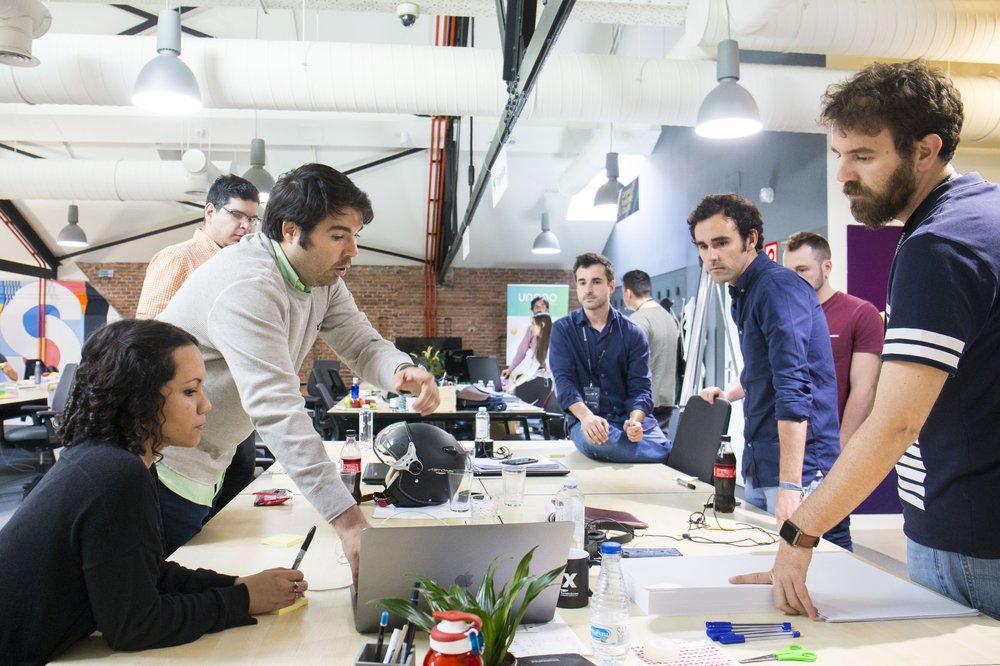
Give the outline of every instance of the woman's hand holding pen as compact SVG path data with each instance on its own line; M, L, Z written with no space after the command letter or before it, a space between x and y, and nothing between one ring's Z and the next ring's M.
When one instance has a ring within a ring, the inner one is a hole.
M266 570L251 576L237 578L234 584L246 584L249 596L249 614L254 615L265 613L289 606L302 596L308 588L308 583L301 571L284 568L276 568Z

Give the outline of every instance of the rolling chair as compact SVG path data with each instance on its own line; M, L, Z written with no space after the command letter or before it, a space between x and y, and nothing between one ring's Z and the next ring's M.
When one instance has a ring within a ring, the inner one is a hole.
M545 377L536 377L515 387L513 391L514 395L524 402L546 410L554 395L553 379ZM559 429L555 422L557 417L562 417L562 414L551 414L547 413L539 417L540 426L529 425L529 431L538 433L545 439L551 438L553 429L558 433ZM563 438L565 435L563 426L562 435L557 434L557 438ZM530 439L530 432L525 432L525 439Z
M713 484L713 469L715 457L718 451L721 437L728 429L731 411L730 402L717 397L711 405L697 395L690 398L680 416L675 439L666 464L683 473L696 476L705 483Z
M50 409L36 406L30 406L22 408L26 415L31 416L32 425L10 427L3 430L3 441L20 449L39 453L40 473L24 486L24 497L29 493L45 473L55 463L53 451L62 445L56 434L56 421L64 409L70 395L77 367L74 362L65 366L56 389L53 395Z
M327 412L338 402L326 384L317 384L316 388L319 395L319 402L314 409L314 417L313 419L314 427L324 440L335 440L340 439L340 429L336 418Z

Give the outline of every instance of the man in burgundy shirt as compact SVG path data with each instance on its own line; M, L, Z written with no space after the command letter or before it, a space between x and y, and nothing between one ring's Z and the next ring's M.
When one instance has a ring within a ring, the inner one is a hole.
M846 443L869 414L872 406L879 371L884 335L884 323L874 305L867 301L833 289L829 281L832 266L830 246L826 239L817 234L809 232L795 232L784 242L783 266L796 272L814 287L827 319L836 371L839 415L841 424L841 444Z

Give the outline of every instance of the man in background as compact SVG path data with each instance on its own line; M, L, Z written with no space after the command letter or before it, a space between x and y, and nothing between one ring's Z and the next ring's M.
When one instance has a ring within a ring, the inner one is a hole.
M196 230L191 239L162 249L151 258L147 268L135 316L139 319L154 318L163 310L186 279L194 270L214 256L224 247L236 243L245 235L253 231L259 221L259 193L254 185L241 177L229 174L216 179L209 190L204 208L204 225Z
M148 264L136 313L136 319L154 318L165 308L177 291L193 271L213 257L224 247L237 243L245 234L253 232L259 220L259 192L253 184L238 176L230 174L218 177L209 189L204 210L204 225L196 230L191 239L162 249L153 256ZM251 433L239 447L225 475L222 488L213 507L213 512L218 512L253 480L256 460L255 434Z
M829 280L832 269L832 255L828 241L823 236L809 232L795 232L784 243L783 265L799 274L815 289L827 321L836 372L841 446L847 443L871 411L880 365L879 357L883 344L883 320L873 304L867 301L833 289Z
M740 377L724 390L717 387L707 388L699 394L711 404L718 395L730 401L745 399L744 451L742 461L746 501L775 515L779 529L831 468L839 452L839 431L836 408L836 379L826 320L813 289L792 273L769 259L763 252L763 220L755 205L736 194L718 194L705 197L688 218L690 232L706 270L717 284L728 284L732 300L732 316L737 327L744 364ZM829 541L848 549L852 546L847 518L824 534Z
M668 430L669 421L675 405L676 364L679 331L676 319L652 297L651 278L642 270L631 270L622 277L623 298L627 307L633 311L629 318L642 328L646 335L650 350L650 366L652 377L653 416L665 434Z
M594 252L577 256L573 270L578 298L582 306L553 324L549 361L560 403L567 412L570 437L579 451L592 459L609 462L665 463L672 445L652 417L651 377L649 367L649 347L641 328L610 305L610 297L615 287L613 266L606 257Z
M167 447L157 465L165 553L169 553L199 532L218 490L218 482L238 443L255 429L303 494L336 530L356 580L361 530L368 526L305 411L297 373L319 335L357 375L380 388L417 394L414 409L425 415L435 410L440 400L433 376L381 337L358 307L343 280L358 252L358 235L374 216L370 200L348 177L326 165L308 164L285 173L273 187L261 231L225 249L189 277L159 318L186 329L197 338L206 366L205 390L213 406L198 448Z
M507 379L512 369L517 368L529 353L533 353L535 349L537 339L532 333L530 323L522 340L517 349L514 357L508 367L502 371L501 375L503 379ZM543 313L549 313L550 305L547 299L541 296L537 296L532 299L530 304L532 313L532 316Z

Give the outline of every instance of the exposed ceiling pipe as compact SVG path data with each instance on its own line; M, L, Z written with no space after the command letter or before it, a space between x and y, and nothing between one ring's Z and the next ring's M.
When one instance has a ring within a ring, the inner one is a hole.
M926 58L931 60L990 63L1000 63L1000 3L990 0L835 0L784 1L763 26L760 19L766 15L753 16L756 3L729 1L733 16L732 37L738 40L742 49L767 51L903 59ZM727 36L725 0L699 0L688 4L685 41L709 47Z
M180 161L101 160L14 160L0 160L0 199L139 201L180 201L189 198L188 194L190 173Z
M4 0L0 5L0 65L8 65L18 67L33 67L38 65L40 60L32 55L32 40L45 34L50 28L52 19L49 10L38 0Z
M615 0L578 0L573 10L572 20L591 23L643 25L653 25L675 27L683 25L687 0L645 0L638 2ZM496 0L422 0L419 4L421 13L426 16L494 17L496 13ZM399 0L309 0L308 7L310 11L379 12L395 15ZM257 9L261 6L260 0L185 0L184 5L195 7L237 7ZM303 0L266 0L267 9L301 9ZM133 0L130 5L149 9L154 12L163 7L163 0ZM62 0L66 2L85 2L89 4L120 4L121 0Z
M444 49L427 46L293 42L212 39L192 41L185 57L205 89L205 107L293 111L359 112L500 117L508 100L500 76L502 59L500 51L488 49ZM523 116L535 121L643 123L692 127L699 103L715 83L715 63L556 52L549 59ZM152 46L152 38L106 36L49 35L37 42L35 50L47 60L45 68L0 70L0 102L72 105L129 105L133 81ZM828 84L848 78L851 72L801 67L746 65L741 68L741 80L758 101L765 130L823 132L816 124L820 97ZM1000 81L991 77L954 78L966 102L966 141L1000 140Z

